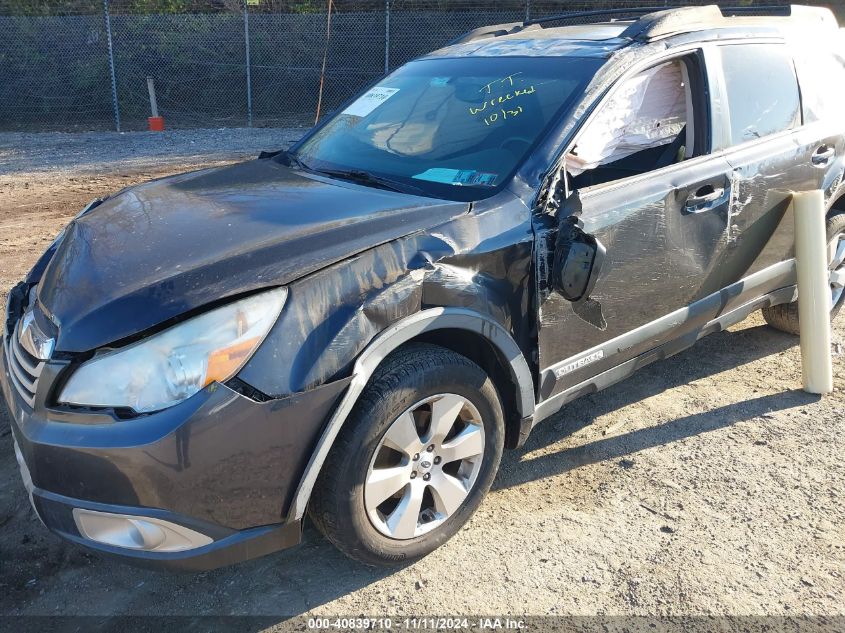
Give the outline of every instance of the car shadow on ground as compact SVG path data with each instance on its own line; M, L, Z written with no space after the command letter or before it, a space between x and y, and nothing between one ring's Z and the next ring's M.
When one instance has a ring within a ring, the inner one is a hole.
M673 388L744 365L768 356L784 352L798 344L798 338L761 325L736 331L726 331L704 338L693 348L643 369L633 376L601 392L584 397L567 405L559 412L538 426L521 449L505 453L500 471L492 488L505 489L546 477L564 473L584 465L621 458L637 452L729 426L773 412L817 402L818 397L796 390L761 396L570 448L526 460L529 453L550 445L592 424L599 417Z
M74 601L59 612L85 613L89 607L92 615L146 614L235 615L263 616L252 624L241 620L238 626L258 630L284 620L286 616L301 614L391 576L396 570L369 568L345 558L307 522L301 546L240 565L199 574L172 574L139 569L83 552L47 533L32 514L21 485L6 487L0 510L6 524L0 534L0 549L6 562L0 568L0 612L51 612L73 586ZM797 338L760 326L708 336L693 349L645 369L617 386L574 402L537 428L523 449L507 452L493 489L506 489L597 462L616 459L650 448L721 428L774 411L807 404L816 398L795 390L763 396L526 460L528 453L546 447L593 422L597 417L669 389L785 351L797 344ZM0 454L0 476L12 479L17 475L10 443L6 440ZM3 411L0 429L5 436L9 424ZM414 574L407 574L408 591L414 590ZM391 595L382 595L389 609Z

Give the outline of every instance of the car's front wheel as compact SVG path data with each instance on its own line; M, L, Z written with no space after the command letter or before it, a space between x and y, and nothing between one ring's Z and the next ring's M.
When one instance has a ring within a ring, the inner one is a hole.
M309 506L309 515L323 534L344 553L369 565L393 565L415 560L431 552L455 534L474 513L494 479L502 453L504 437L503 410L494 384L482 369L464 356L434 345L416 344L395 352L376 372L337 438L318 479Z

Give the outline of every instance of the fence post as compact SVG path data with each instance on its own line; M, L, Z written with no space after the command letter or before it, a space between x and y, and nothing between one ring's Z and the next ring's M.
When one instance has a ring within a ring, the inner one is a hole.
M385 41L384 64L384 74L387 75L389 71L390 47L390 26L391 4L391 0L385 0Z
M251 77L251 66L250 43L249 20L248 6L247 4L248 0L244 0L243 5L245 48L246 78L247 97L248 119L248 127L253 127L253 122L252 86Z
M525 5L525 20L526 22L530 20L530 0L526 0Z
M110 21L109 4L109 0L103 0L104 10L104 16L107 39L109 61L110 77L112 93L114 115L116 131L121 132L121 127L119 105L117 93L115 67L114 59L112 34Z

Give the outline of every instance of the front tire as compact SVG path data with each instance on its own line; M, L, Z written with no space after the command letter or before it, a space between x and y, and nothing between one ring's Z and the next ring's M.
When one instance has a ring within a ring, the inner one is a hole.
M845 301L845 293L842 286L845 281L845 212L840 212L827 218L828 259L831 273L831 289L833 305L831 312L831 322L839 314ZM786 304L781 304L762 309L763 317L771 327L792 334L798 335L800 331L797 301Z
M324 536L348 556L370 565L398 565L419 559L446 542L470 519L494 480L505 442L502 404L491 380L477 364L454 352L431 344L413 344L394 353L379 367L337 437L317 481L309 505L309 515Z

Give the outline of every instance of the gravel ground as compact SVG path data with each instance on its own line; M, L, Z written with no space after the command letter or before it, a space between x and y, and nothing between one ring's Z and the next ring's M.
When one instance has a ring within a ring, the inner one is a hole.
M33 515L18 475L4 410L0 430L0 614L63 615L264 615L273 623L295 614L358 615L460 614L611 615L845 615L845 468L842 457L845 446L845 316L834 327L836 393L821 399L800 392L800 362L796 338L772 330L756 315L731 330L705 338L694 349L646 369L624 383L576 402L538 428L522 450L507 452L493 490L473 520L448 544L420 562L397 571L373 570L343 558L308 524L300 547L236 566L198 575L174 575L132 568L76 550L45 530ZM0 135L0 284L4 291L25 273L56 233L89 199L153 176L248 156L296 138L295 130L213 130L162 134Z
M114 132L62 133L0 133L0 176L25 179L40 178L46 175L70 180L85 175L114 175L129 174L137 177L140 172L170 168L174 171L185 170L195 166L235 160L257 155L261 150L271 150L286 146L303 135L305 129L275 128L223 128L171 131L160 133L138 132L118 133Z

